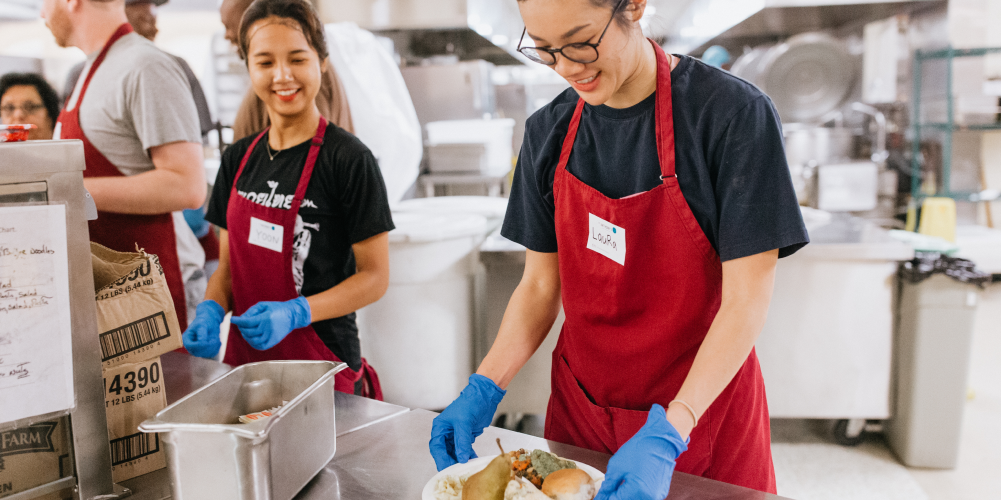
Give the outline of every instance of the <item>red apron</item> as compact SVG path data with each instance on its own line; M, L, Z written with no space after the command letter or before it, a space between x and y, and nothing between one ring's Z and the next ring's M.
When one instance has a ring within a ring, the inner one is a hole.
M552 389L546 420L545 438L612 454L644 424L652 402L666 406L675 398L720 306L722 277L720 260L691 212L676 178L670 65L663 51L654 43L657 56L656 125L657 148L663 183L650 191L620 199L609 199L566 170L585 102L579 99L564 144L554 180L555 216L563 304L566 318L553 358ZM701 418L692 433L688 451L680 455L676 470L772 493L776 490L770 447L770 430L763 381L753 349L739 372ZM624 230L625 246L624 265L585 246L592 236L589 213Z
M232 281L233 315L240 315L260 301L289 301L298 297L293 276L293 245L296 217L305 195L324 138L327 122L322 116L313 140L290 209L263 206L248 200L238 194L236 185L257 143L267 135L269 129L265 129L254 140L243 157L231 189L226 218L229 235L229 252ZM283 360L315 360L341 362L323 342L311 326L294 330L273 348L261 352L250 346L235 325L231 326L224 362L235 366L258 361ZM335 390L354 394L356 382L362 381L362 396L382 400L382 392L375 372L363 358L361 369L356 372L348 368L338 373L335 378ZM282 252L249 243L251 217L283 227Z
M89 231L91 240L114 250L124 252L135 252L137 245L148 253L157 255L164 273L174 304L176 314L182 329L187 327L185 294L176 245L173 219L170 213L154 215L142 215L115 213L100 211L98 220L89 221ZM128 23L121 25L107 42L92 65L82 85L76 104L72 110L64 109L57 120L61 125L60 139L79 139L83 142L86 166L83 177L120 177L125 176L86 137L80 125L79 111L93 75L104 60L110 48L117 40L134 31Z

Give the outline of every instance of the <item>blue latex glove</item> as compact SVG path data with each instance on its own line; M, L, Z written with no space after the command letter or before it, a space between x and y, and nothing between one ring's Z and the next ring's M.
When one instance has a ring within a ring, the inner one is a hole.
M259 302L247 310L244 314L231 318L231 323L237 326L242 335L249 345L258 350L267 350L278 344L292 331L299 328L303 328L311 324L311 311L307 299L301 296L293 300L282 302Z
M196 209L187 209L183 210L182 214L187 224L191 229L197 238L201 239L203 237L207 235L210 229L210 224L205 219L204 207Z
M682 440L680 434L666 418L665 408L655 403L649 412L647 421L642 428L619 449L609 461L605 478L594 500L662 500L667 497L677 458L687 449L687 440Z
M484 429L489 426L499 403L506 393L490 379L478 374L474 374L469 377L469 383L461 392L459 397L455 400L438 416L433 420L431 438L429 445L430 451L439 471L457 463L464 463L477 456L471 447L475 438L482 434Z
M195 356L205 358L214 358L218 353L221 346L220 327L225 315L225 311L220 304L212 300L206 300L197 306L195 318L190 323L187 329L182 335L183 345L188 352Z

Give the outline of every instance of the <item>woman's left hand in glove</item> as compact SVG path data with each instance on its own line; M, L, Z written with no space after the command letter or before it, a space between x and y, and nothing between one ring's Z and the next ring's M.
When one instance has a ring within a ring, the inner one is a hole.
M667 497L676 462L680 454L687 450L687 443L667 419L665 409L658 404L654 404L649 412L646 424L615 453L609 461L605 478L595 500L661 500Z
M231 323L237 326L245 340L254 348L258 350L267 350L278 344L293 330L308 326L312 323L310 306L305 297L300 296L296 299L283 302L260 302L251 307L243 314L232 318Z

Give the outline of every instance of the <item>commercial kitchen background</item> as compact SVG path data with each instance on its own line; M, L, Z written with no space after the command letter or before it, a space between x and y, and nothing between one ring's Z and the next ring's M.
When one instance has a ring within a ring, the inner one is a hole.
M1001 497L1001 285L975 286L939 276L914 286L896 279L898 263L912 258L916 250L945 247L1001 280L1001 202L996 201L1001 184L1001 54L982 49L1001 48L1001 0L870 2L835 0L651 0L643 27L670 52L698 56L714 44L734 55L728 69L763 88L777 104L784 123L790 165L813 243L779 265L773 304L758 349L768 388L779 495L800 499L970 499ZM425 149L419 170L402 168L400 175L418 178L393 207L399 229L391 235L392 284L384 300L358 313L364 354L381 373L388 402L416 408L441 409L455 396L489 345L525 262L522 248L498 236L511 170L527 117L567 87L550 69L530 63L515 52L522 26L514 0L316 0L325 23L353 23L372 32L400 68L420 126ZM206 165L211 183L237 107L248 85L244 68L223 35L217 5L213 0L173 0L159 9L157 46L186 59L202 83L218 128L206 138ZM85 58L79 50L59 48L38 16L39 0L0 0L0 71L38 71L60 90L71 67ZM495 424L540 436L549 386L548 360L562 317L543 347L513 383ZM956 199L955 238L950 242L947 220L943 240L909 238L901 232L918 199L938 193Z

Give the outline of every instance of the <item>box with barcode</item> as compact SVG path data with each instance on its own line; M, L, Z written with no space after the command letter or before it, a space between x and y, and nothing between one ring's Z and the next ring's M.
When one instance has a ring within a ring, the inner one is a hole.
M150 359L182 347L181 331L165 276L157 256L144 253L117 252L92 242L91 247L96 296L96 302L103 366L106 369L125 363L133 363Z
M166 467L166 460L158 435L143 433L138 430L138 425L166 407L163 371L159 356L149 361L120 365L104 371L105 400L112 460L112 476L116 483Z
M74 476L73 461L70 455L67 416L51 421L34 423L30 425L0 432L0 498L4 498L54 482L62 478ZM72 487L68 491L56 492L43 498L50 499L73 498Z

